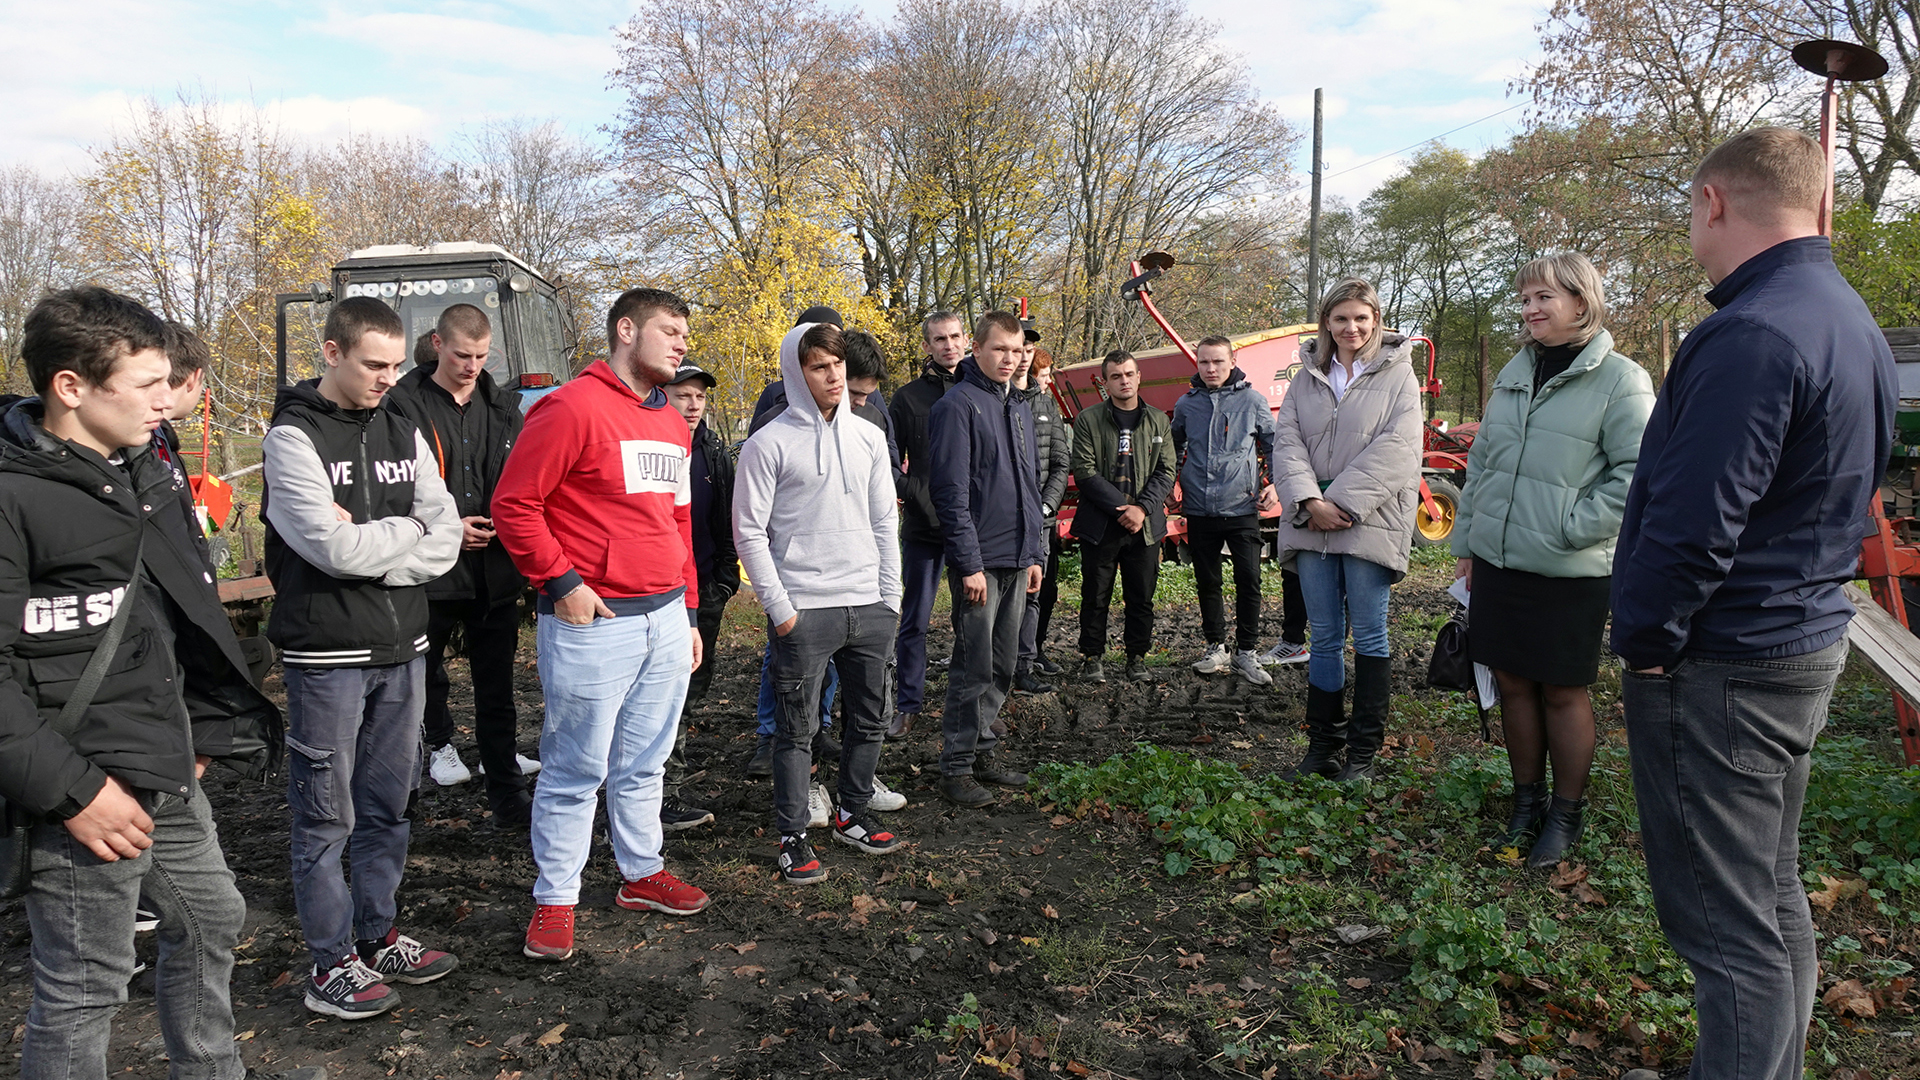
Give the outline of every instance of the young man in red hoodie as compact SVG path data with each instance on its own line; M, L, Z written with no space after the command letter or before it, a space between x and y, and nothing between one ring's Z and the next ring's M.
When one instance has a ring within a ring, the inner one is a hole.
M546 714L541 741L542 773L532 809L532 846L539 873L533 894L537 906L522 949L532 959L566 960L573 952L573 913L590 847L598 792L604 783L612 843L624 884L615 900L622 907L687 915L705 908L708 896L664 870L660 816L663 774L691 673L699 662L698 589L690 519L690 430L663 392L688 350L688 307L665 290L629 289L614 302L606 321L610 355L534 405L497 485L492 505L495 528L517 566L539 591L536 637Z

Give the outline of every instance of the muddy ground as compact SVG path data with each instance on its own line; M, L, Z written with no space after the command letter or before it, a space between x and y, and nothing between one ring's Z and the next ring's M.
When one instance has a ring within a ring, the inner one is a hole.
M335 1078L913 1077L1059 1074L1155 1078L1239 1073L1219 1053L1223 1040L1207 1018L1237 1013L1237 1033L1278 1014L1281 966L1305 955L1382 983L1405 972L1382 940L1344 947L1321 927L1272 930L1222 900L1223 887L1198 875L1170 881L1143 830L1126 822L1074 821L1031 797L1006 798L988 810L954 810L936 796L938 726L928 722L883 755L882 776L911 802L888 820L913 841L905 853L878 859L820 840L832 877L817 888L783 887L774 880L769 783L739 779L737 764L750 747L761 626L743 595L732 608L714 686L697 713L689 751L698 773L683 794L716 812L716 823L668 837L668 867L713 894L712 907L691 919L627 912L611 904L619 883L603 834L596 844L578 917L578 954L569 964L537 964L519 954L534 873L525 835L493 828L478 784L423 791L402 898L402 930L461 957L461 968L436 984L405 988L397 1011L361 1024L314 1016L300 1005L305 958L287 878L287 807L279 786L216 777L210 785L227 855L250 907L233 993L248 1064L268 1070L323 1063ZM1304 667L1281 668L1270 690L1188 669L1199 637L1195 609L1163 610L1152 680L1063 686L1058 695L1013 699L1007 752L1016 764L1100 760L1141 740L1220 756L1262 771L1281 768L1300 752ZM1418 694L1436 615L1444 610L1441 572L1427 571L1395 590L1396 693ZM110 1064L116 1075L165 1076L149 973L140 975L116 1028ZM18 903L0 908L0 1027L17 1041L29 994L26 918ZM527 634L519 671L523 751L537 756L540 695ZM979 1016L1001 1069L928 1034ZM1076 626L1065 596L1049 651L1066 660ZM1471 1076L1469 1062L1422 1063L1426 1075ZM937 619L931 652L944 656L950 636ZM1478 738L1465 730L1427 733L1463 745ZM939 702L945 677L933 672L928 701Z

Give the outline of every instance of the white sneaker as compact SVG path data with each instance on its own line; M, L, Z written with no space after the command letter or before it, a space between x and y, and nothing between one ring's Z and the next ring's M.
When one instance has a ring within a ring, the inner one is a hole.
M1282 639L1275 646L1259 655L1258 660L1261 666L1266 667L1306 663L1309 657L1309 647L1306 643L1294 644Z
M868 805L869 809L881 812L899 811L908 803L905 796L888 788L876 774L873 780L873 795Z
M811 785L808 801L809 817L809 827L824 827L828 825L832 814L832 804L827 791L822 784L816 783Z
M1250 650L1240 650L1234 654L1231 664L1232 670L1254 685L1264 686L1272 683L1272 676L1262 668L1258 655Z
M539 772L542 764L537 760L529 758L522 754L516 753L516 760L522 776L531 776ZM484 762L476 767L475 771L478 775L485 776Z
M461 760L456 749L450 743L432 752L429 759L429 775L440 787L450 787L465 783L472 779L472 774Z
M1200 661L1192 665L1195 672L1203 674L1213 674L1227 669L1231 661L1230 653L1224 642L1208 645L1207 651Z

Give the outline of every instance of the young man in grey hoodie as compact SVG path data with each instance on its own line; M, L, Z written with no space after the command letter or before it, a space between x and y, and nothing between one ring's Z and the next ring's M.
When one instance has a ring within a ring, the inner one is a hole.
M781 371L790 393L787 411L748 438L736 469L733 523L736 551L774 634L771 673L778 709L774 739L775 822L780 838L779 873L789 883L811 884L827 876L806 835L812 743L818 728L821 684L830 660L838 669L843 703L838 809L831 817L834 838L871 854L897 851L904 841L873 821L868 806L886 725L887 669L902 597L896 501L885 434L846 408L845 335L832 324L805 323L788 332L781 346Z

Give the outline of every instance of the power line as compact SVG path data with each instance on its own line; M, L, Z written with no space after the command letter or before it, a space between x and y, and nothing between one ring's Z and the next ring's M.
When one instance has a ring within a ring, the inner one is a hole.
M1516 103L1496 112L1436 135L1421 139L1415 143L1323 177L1323 180L1344 175L1369 166L1498 117L1527 105L1525 101ZM1307 185L1300 184L1288 190L1295 191Z

